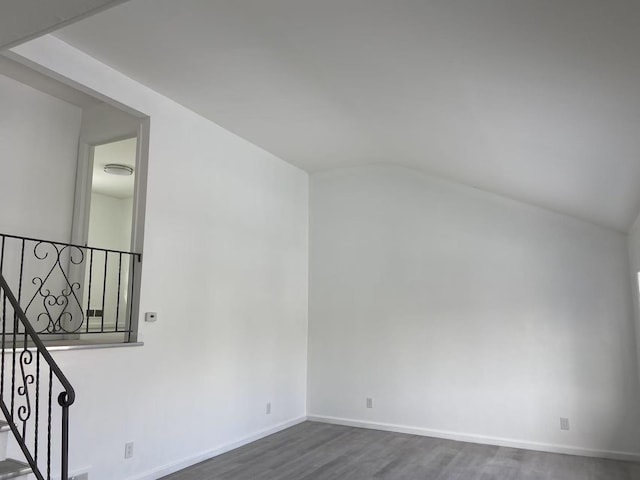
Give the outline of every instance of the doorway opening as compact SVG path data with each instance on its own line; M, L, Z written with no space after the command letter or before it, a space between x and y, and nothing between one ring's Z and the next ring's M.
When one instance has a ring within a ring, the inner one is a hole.
M87 333L116 333L122 330L129 330L130 274L131 265L130 256L122 253L131 251L136 165L137 137L102 144L94 147L90 184L89 217L87 228L87 245L104 250L93 251L93 257L85 266L84 298L83 305L87 305Z

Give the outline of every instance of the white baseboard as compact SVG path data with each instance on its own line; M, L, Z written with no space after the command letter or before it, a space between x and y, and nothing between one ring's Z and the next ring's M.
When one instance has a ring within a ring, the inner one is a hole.
M302 416L259 431L241 439L224 445L215 449L203 452L190 457L161 466L142 474L129 478L129 480L155 480L201 462L215 457L250 443L306 421L306 417Z
M499 446L546 452L629 461L640 462L640 453L623 452L589 449L578 447L543 443L471 434L434 430L424 428L367 421L317 415L309 415L306 420L338 425L386 431L431 437L473 443Z

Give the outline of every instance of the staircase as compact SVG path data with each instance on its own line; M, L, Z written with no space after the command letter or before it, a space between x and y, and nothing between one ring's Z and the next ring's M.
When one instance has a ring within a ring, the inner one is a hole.
M75 401L75 391L47 349L47 345L132 343L136 341L140 266L142 254L72 244L0 233L0 418L7 421L0 421L0 480L28 475L31 480L68 480L69 435L69 408ZM22 454L21 461L5 458L8 435L13 436Z
M26 480L28 475L32 473L31 467L26 463L6 457L6 454L8 439L11 429L8 423L0 420L0 480L7 480L21 477Z
M68 480L68 458L69 408L75 401L75 391L49 352L20 306L20 288L17 298L2 274L2 263L0 259L0 410L7 421L0 422L0 480L30 476L38 480ZM11 432L27 463L6 457L8 437ZM50 302L49 307L54 308L57 302ZM61 299L57 305L64 304Z

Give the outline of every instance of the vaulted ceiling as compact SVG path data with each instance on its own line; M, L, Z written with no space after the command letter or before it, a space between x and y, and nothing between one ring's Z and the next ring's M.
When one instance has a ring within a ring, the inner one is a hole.
M381 163L404 165L626 232L640 210L640 3L624 0L210 0L133 0L56 32L60 38L291 163L312 172L341 167Z

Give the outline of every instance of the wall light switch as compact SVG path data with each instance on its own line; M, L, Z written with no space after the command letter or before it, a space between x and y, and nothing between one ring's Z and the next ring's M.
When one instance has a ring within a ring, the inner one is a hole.
M125 445L124 459L129 459L133 457L134 445L134 443L132 442L128 442Z
M157 313L155 312L146 312L145 315L145 322L155 322L157 319Z

